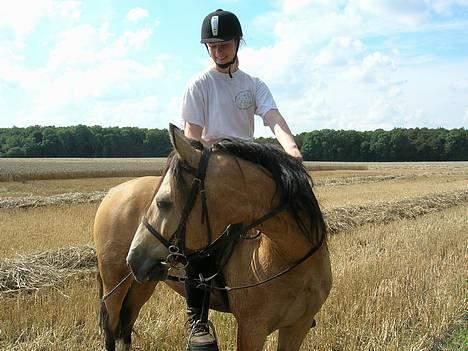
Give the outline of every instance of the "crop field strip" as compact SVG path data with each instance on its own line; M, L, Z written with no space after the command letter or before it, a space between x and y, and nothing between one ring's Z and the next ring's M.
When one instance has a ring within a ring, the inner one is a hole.
M92 224L95 212L98 206L98 201L90 203L64 204L34 208L6 208L0 209L0 257L12 257L17 251L22 254L66 246L78 246L91 243L92 239ZM322 208L326 210L366 205L372 206L376 202L389 202L401 200L405 198L415 198L436 193L461 192L466 191L466 176L447 177L443 176L429 179L421 178L405 181L397 181L391 180L380 183L358 184L331 187L325 186L316 188L316 193ZM89 184L92 180L82 180L89 190L93 189ZM47 182L45 186L53 187L53 183ZM102 183L97 179L99 188L102 188Z
M21 254L16 257L0 260L0 296L23 290L35 290L64 283L67 279L81 271L88 272L97 266L94 254L94 250L90 245L71 247L47 251L29 255ZM433 194L391 202L378 202L370 204L327 209L324 214L328 230L332 235L368 224L386 224L393 221L416 218L420 216L444 210L453 207L466 205L468 201L468 189L464 191L455 191L444 193Z
M21 181L39 179L58 179L112 177L130 177L150 175L161 175L165 168L166 162L166 158L127 158L123 159L117 158L83 159L7 159L0 159L0 181ZM362 163L318 162L305 162L305 166L309 170L319 171L324 170L366 170L368 166Z
M132 178L104 178L96 185L88 185L84 182L94 183L96 179L89 179L65 185L53 185L55 190L52 190L53 194L44 194L45 190L41 191L42 187L52 188L52 182L36 181L30 181L25 184L16 182L10 183L0 183L0 209L5 208L17 208L38 207L52 205L62 205L67 204L93 202L102 200L109 188L109 183L116 185ZM353 175L346 177L318 177L318 179L314 176L314 183L315 187L322 187L343 186L359 184L363 185L393 181L393 182L404 181L421 181L434 182L434 180L445 183L458 181L461 183L468 182L468 172L464 171L454 171L450 172L428 172L420 174L367 175L369 176ZM74 185L81 187L88 192L66 192L60 193L60 190L67 190ZM1 196L2 192L8 196Z
M166 162L166 158L139 158L131 159L127 158L123 159L118 158L112 159L53 159L49 158L47 159L0 159L0 181L17 181L39 179L57 179L111 177L131 177L149 175L157 175L162 173L165 167Z

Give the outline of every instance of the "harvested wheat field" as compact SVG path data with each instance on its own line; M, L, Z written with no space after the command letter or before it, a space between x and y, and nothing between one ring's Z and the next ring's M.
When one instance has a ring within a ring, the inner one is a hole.
M331 236L329 242L334 280L332 292L316 319L318 326L310 331L301 350L434 350L467 350L467 282L466 264L468 256L467 240L468 224L468 163L416 163L412 164L369 164L361 168L334 170L317 167L311 172ZM71 167L61 176L45 167L35 180L29 167L18 167L28 177L17 178L10 162L9 181L0 182L0 350L103 350L103 341L97 330L97 290L95 280L96 265L91 232L94 215L100 200L109 188L141 173L113 174L101 172L95 178ZM134 350L184 350L184 301L161 283L150 300L144 307L135 327ZM232 315L212 312L222 350L235 350L236 325ZM272 334L264 350L276 350L276 334ZM132 159L127 169L135 166ZM44 179L51 174L53 179Z

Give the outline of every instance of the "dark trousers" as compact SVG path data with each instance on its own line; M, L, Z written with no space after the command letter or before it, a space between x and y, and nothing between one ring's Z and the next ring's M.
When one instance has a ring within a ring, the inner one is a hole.
M185 288L188 313L195 313L200 315L200 320L204 321L208 320L209 303L210 291L208 290L198 288L192 283L185 282ZM192 260L187 268L187 275L189 280L198 279L200 272L204 277L208 277L216 272L215 257L207 257L194 260Z

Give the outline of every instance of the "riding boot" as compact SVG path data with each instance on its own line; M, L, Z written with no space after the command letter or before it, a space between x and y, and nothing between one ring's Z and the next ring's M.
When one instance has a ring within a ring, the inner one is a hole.
M214 328L212 324L209 320L203 320L200 318L202 313L200 310L190 309L190 307L187 311L186 331L187 337L187 351L218 351L216 335Z

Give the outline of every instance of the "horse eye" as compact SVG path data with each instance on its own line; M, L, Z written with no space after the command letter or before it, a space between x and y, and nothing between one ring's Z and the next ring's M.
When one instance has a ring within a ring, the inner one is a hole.
M169 201L165 200L158 200L157 199L156 204L159 209L169 209L172 205L173 204Z

